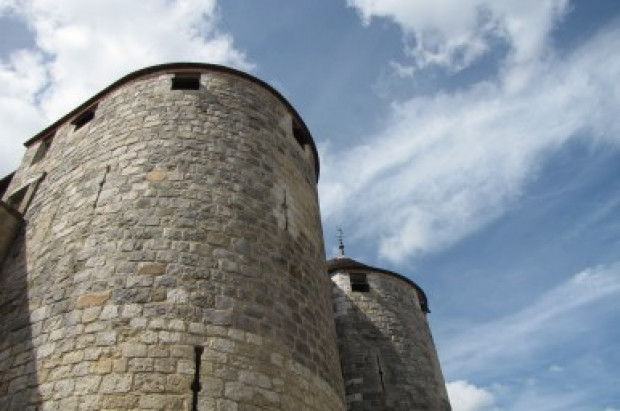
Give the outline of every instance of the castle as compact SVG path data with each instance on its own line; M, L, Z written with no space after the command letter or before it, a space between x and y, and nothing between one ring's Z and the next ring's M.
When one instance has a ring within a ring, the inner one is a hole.
M146 68L123 77L26 142L27 150L19 168L0 182L0 410L140 409L201 410L450 410L450 406L426 316L429 307L423 290L403 275L368 266L343 255L326 262L317 194L319 159L313 139L297 111L273 87L243 72L211 64L177 63Z

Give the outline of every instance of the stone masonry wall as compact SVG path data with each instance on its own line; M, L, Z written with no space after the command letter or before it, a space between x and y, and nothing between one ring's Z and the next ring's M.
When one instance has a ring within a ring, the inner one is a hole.
M15 192L35 176L44 175L25 214L26 228L0 272L0 409L191 409L197 345L201 347L198 410L343 410L344 396L331 304L331 284L326 273L312 149L297 142L292 130L293 115L269 89L246 78L202 67L200 90L171 90L172 72L158 72L135 79L106 94L98 103L94 118L78 130L69 122L60 125L44 158L32 164L39 144L31 145L5 196Z
M431 333L414 288L404 280L380 273L353 271L357 273L366 273L369 286L369 292L352 292L348 271L339 271L332 275L334 308L342 369L346 393L347 409L352 411L371 410L451 410Z

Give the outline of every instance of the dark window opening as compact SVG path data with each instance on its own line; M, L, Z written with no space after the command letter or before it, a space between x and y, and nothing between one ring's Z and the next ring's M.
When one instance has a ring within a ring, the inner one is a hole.
M353 292L369 292L370 288L368 283L366 274L362 273L350 273L350 280L351 288Z
M308 139L308 138L306 134L302 128L297 122L293 121L292 130L293 128L293 135L295 139L302 149L304 148L307 143Z
M13 172L0 180L0 198L2 198L7 190L15 174L15 172Z
M7 201L8 205L18 211L22 211L21 208L22 208L22 204L24 201L24 199L28 190L28 186L25 186L10 196Z
M49 150L51 146L53 138L55 133L53 132L42 138L34 156L31 164L34 164L43 159Z
M74 131L75 131L79 129L92 120L95 116L96 106L95 106L86 110L73 120L72 124L75 126Z
M200 87L200 73L176 73L172 79L171 90L198 90Z
M37 179L32 181L13 193L7 199L5 203L20 213L24 214L29 206L40 183L45 177L46 173L42 173Z

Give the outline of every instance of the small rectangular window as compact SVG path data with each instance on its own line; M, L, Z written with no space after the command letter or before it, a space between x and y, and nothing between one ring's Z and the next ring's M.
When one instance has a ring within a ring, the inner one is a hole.
M365 273L352 273L348 276L350 276L350 280L351 288L353 292L369 292L370 288L367 281L367 277Z
M198 90L200 87L200 73L176 73L172 79L171 90Z
M293 120L292 131L293 131L293 135L295 139L302 149L304 148L307 143L308 139L307 135L306 134L302 128L297 122Z
M95 116L96 106L93 106L83 112L74 119L72 123L75 126L74 131L76 131L92 120Z
M36 163L45 157L51 145L55 132L52 132L41 139L34 156L31 165Z

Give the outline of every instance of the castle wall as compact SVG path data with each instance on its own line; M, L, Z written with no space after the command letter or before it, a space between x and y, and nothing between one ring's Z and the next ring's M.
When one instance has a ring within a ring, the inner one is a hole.
M25 213L26 229L0 274L0 410L39 406L45 410L134 408L138 409L191 409L194 398L196 357L200 365L199 410L302 409L322 411L343 409L344 399L331 306L331 283L324 273L325 262L316 187L316 162L313 151L292 131L296 116L270 89L247 78L201 65L200 90L171 90L171 71L155 71L122 84L99 98L92 120L78 129L68 120L58 126L49 149L41 159L43 139L32 143L4 198L36 181L36 190ZM19 307L28 313L26 324L14 316Z
M419 410L449 410L450 406L436 351L421 302L415 288L404 279L378 272L343 269L332 274L334 306L339 348L346 393L347 409L352 411L389 409L406 411ZM366 275L367 291L352 291L350 273Z

